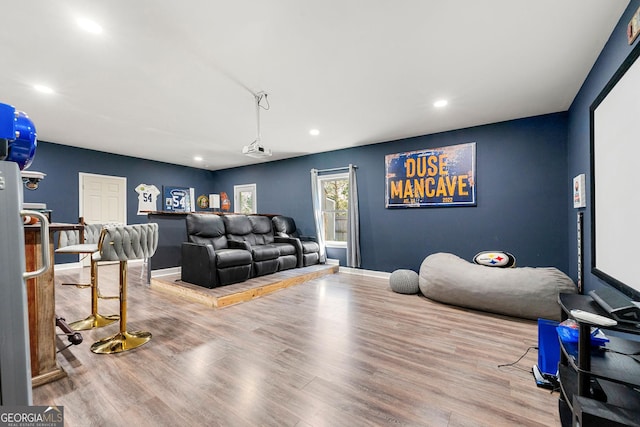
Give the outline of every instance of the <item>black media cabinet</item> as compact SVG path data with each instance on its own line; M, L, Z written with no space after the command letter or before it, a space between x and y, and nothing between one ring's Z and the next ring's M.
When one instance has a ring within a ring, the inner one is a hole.
M603 348L590 346L590 323L579 322L579 340L577 344L560 342L561 356L559 367L559 379L561 387L561 394L559 402L560 416L563 426L576 425L583 427L598 426L640 426L640 342L607 335L610 340ZM590 296L575 294L559 294L559 303L562 309L561 318L565 320L570 317L571 310L578 309L609 317ZM602 330L618 331L640 336L640 328L633 325L619 323L611 327L601 327ZM638 353L634 358L628 355Z

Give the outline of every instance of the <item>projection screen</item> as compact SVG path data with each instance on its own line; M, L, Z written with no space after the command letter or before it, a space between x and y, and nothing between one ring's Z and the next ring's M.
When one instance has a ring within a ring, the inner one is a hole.
M637 298L640 292L640 190L640 61L635 61L640 52L638 44L591 106L591 163L592 255L592 272L596 275L630 296Z

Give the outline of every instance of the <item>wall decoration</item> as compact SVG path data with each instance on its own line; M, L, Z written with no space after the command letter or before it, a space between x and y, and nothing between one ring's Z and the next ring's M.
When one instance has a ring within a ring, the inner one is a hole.
M223 211L227 212L231 210L231 202L226 192L222 192L220 193L221 205L222 211Z
M161 193L155 185L149 185L141 183L135 189L136 193L138 193L138 208L137 215L146 215L147 212L157 211L157 204L156 206L157 196Z
M573 178L573 208L582 208L586 207L585 182L585 174L581 174Z
M210 194L209 197L209 208L213 209L214 210L219 210L221 206L220 199L220 194Z
M205 209L209 208L209 197L206 195L199 195L196 201L197 205L200 209Z
M633 43L640 33L640 7L634 14L628 25L627 30L628 42L630 46Z
M385 157L386 175L385 208L403 207L468 206L476 206L475 165L476 142L388 155Z
M188 212L192 211L191 194L192 192L190 188L186 187L163 186L164 208L165 211L182 212Z

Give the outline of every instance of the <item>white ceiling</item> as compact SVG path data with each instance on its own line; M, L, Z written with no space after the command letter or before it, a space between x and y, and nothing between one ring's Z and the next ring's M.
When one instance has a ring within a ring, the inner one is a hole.
M241 149L256 138L255 92L266 91L271 109L260 113L262 143L273 151L273 160L567 110L626 6L630 0L356 0L135 0L19 0L4 4L0 29L0 100L26 112L36 124L39 140L214 170L265 161L242 156ZM85 32L76 25L76 17L89 17L105 29L99 36ZM49 85L56 92L48 95L34 91L33 84ZM449 99L449 106L437 110L432 103L441 98ZM308 135L311 128L320 129L320 136ZM200 163L193 160L196 155L204 157Z

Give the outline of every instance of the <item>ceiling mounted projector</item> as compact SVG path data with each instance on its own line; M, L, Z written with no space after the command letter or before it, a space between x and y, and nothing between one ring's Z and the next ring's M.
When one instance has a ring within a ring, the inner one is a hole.
M272 151L261 144L260 121L260 108L265 108L267 111L270 107L267 100L267 94L263 92L260 92L254 95L256 103L257 136L255 140L250 144L243 147L242 152L245 155L255 158L263 158L272 156ZM267 107L262 107L260 104L263 98L267 103Z
M248 145L243 147L242 152L245 155L256 158L260 158L272 156L272 151L259 144L257 140Z

